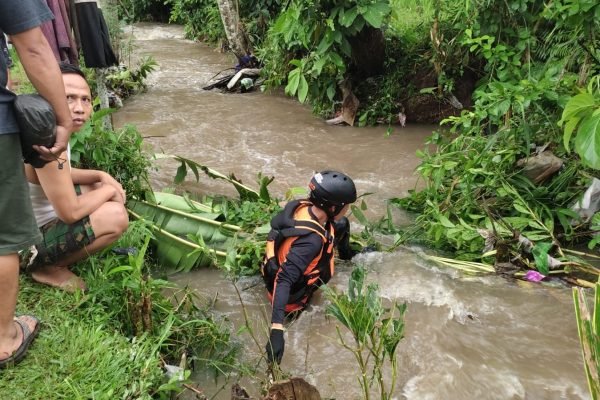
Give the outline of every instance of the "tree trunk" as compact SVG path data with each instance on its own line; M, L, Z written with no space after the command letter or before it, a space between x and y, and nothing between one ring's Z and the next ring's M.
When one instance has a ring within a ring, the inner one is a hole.
M97 90L98 96L100 100L100 109L110 108L108 90L106 84L107 69L102 68L96 68L96 80ZM113 129L112 124L112 118L110 114L106 115L102 118L103 129L106 131L110 131Z
M233 0L218 0L218 5L228 42L231 49L236 55L239 58L252 52L251 51L242 25L239 16L238 11Z

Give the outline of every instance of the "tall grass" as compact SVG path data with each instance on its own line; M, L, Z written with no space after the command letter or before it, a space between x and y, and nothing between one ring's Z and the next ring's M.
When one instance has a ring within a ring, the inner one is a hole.
M391 400L395 388L398 369L396 354L399 342L404 336L404 314L406 310L406 304L399 305L394 302L390 308L384 307L382 299L378 296L378 288L376 284L365 284L366 270L359 266L354 269L349 280L348 293L338 292L327 286L323 290L331 303L327 308L327 313L333 316L349 330L353 339L353 343L348 343L337 325L336 328L340 344L354 355L360 370L359 381L363 391L364 400L369 400L371 396L370 389L373 384L379 389L378 400ZM388 371L392 381L385 383L384 376Z
M590 313L585 294L585 289L579 288L573 288L573 295L578 332L581 344L585 370L591 396L593 400L598 400L600 393L600 290L600 283L596 283L594 291L594 304L592 316Z

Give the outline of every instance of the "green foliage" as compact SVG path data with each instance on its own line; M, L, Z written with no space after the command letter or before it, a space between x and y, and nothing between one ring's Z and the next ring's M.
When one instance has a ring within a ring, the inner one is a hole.
M600 244L600 213L596 213L592 218L590 224L590 229L592 230L593 234L592 239L588 244L588 248L592 249L599 244Z
M265 37L269 27L273 20L281 11L283 6L287 4L287 1L281 0L244 0L239 3L240 9L240 17L245 27L246 34L254 46L261 44Z
M211 43L215 43L225 37L225 33L217 3L216 1L208 0L165 0L165 3L171 7L170 22L183 24L186 38L203 40Z
M115 4L118 10L119 18L129 23L141 21L158 21L167 22L170 10L168 1L162 0L120 0Z
M165 0L165 4L171 8L170 21L184 25L186 38L206 41L210 43L216 43L226 38L217 2L208 0ZM261 43L272 20L281 11L283 0L243 0L236 3L241 23L248 38L253 45L257 45Z
M360 369L359 381L362 385L364 400L370 399L370 388L375 381L379 392L378 398L383 400L392 399L397 377L397 362L396 353L399 343L404 337L404 314L406 310L406 304L399 305L395 303L388 308L383 306L382 300L379 296L377 285L373 283L366 285L366 270L360 266L353 269L349 282L347 293L339 293L327 286L323 290L331 303L327 307L327 313L333 316L349 330L352 335L354 341L353 345L347 343L338 327L336 327L339 341L343 347L352 352L356 359ZM386 368L390 368L391 382L385 383L383 378ZM367 372L370 366L371 373Z
M387 216L375 222L369 220L364 214L368 207L363 198L358 205L351 205L351 214L364 227L363 231L359 234L352 235L351 240L351 245L356 251L360 251L366 247L380 251L382 247L381 243L376 239L376 235L379 231L388 234L396 231L392 223L391 209L388 205L387 213L388 212ZM360 196L362 197L371 194L367 193Z
M74 267L86 282L89 290L86 294L78 293L74 295L31 282L24 274L22 279L17 312L36 315L44 322L39 336L23 363L17 367L4 370L0 376L0 392L34 398L163 399L182 389L179 382L166 382L163 369L164 363L179 365L183 357L189 363L195 361L221 372L239 367L235 360L240 346L232 340L229 326L212 315L207 301L202 301L186 289L178 289L167 281L153 277L156 271L145 252L149 233L146 224L134 222L116 246L137 248L138 253L128 256L117 255L108 250L92 257Z
M544 185L537 186L520 174L515 167L517 160L527 155L522 153L523 145L508 129L491 136L469 135L464 134L449 140L439 133L434 135L431 140L439 146L432 154L425 150L418 153L424 160L417 170L426 180L427 188L420 192L414 192L407 199L393 199L392 203L420 213L416 219L417 231L408 231L399 236L399 242L411 240L418 236L424 237L431 246L456 252L464 259L480 259L486 241L479 230L494 232L497 239L512 240L514 232L518 231L533 241L555 240L558 232L566 240L572 232L570 220L577 216L569 210L587 179L576 160L570 160L570 165Z
M600 284L596 283L594 289L594 294L593 315L590 315L590 309L587 303L584 291L580 288L573 288L573 296L575 309L575 313L585 370L591 397L593 400L597 400L600 395L600 291Z
M155 158L173 158L181 163L177 170L176 175L174 178L174 183L178 184L184 181L188 173L188 169L194 174L196 181L199 181L200 175L200 171L205 173L209 178L224 180L232 184L238 192L241 200L256 200L271 201L267 187L274 178L263 177L261 173L258 176L260 187L259 191L254 190L237 179L233 173L227 176L206 166L180 156L163 154L157 154Z
M585 164L599 171L600 167L600 74L590 81L586 91L571 98L565 106L559 125L564 126L564 145L568 152L573 132L576 130L575 145L575 150Z
M151 72L155 70L157 63L152 56L148 56L141 59L136 69L132 69L121 67L112 68L106 76L106 86L122 99L125 99L136 93L144 91L146 88L145 80Z
M13 61L13 65L9 72L10 78L13 83L14 87L12 89L15 93L20 94L26 94L35 93L36 91L33 85L29 80L25 71L21 63L15 48L13 47L10 51L10 55Z
M172 267L187 270L196 267L214 265L224 269L234 276L257 274L263 256L270 220L281 208L276 200L271 197L267 186L275 179L258 173L257 180L260 189L256 190L244 184L232 174L228 176L192 160L177 156L157 154L156 158L173 158L180 162L174 180L176 184L184 181L191 170L197 182L202 172L212 179L224 180L232 184L241 196L238 200L221 196L207 197L198 202L187 199L186 204L178 205L163 194L157 194L161 199L161 207L143 202L135 202L130 204L131 209L137 214L153 222L157 235L158 248L157 255ZM179 215L167 211L169 207L188 213ZM205 218L213 220L201 221Z
M151 235L147 223L137 221L132 223L126 235L119 240L117 246L127 248L137 248L137 253L124 256L105 253L107 268L92 268L93 282L89 294L84 300L90 310L101 307L110 315L109 324L127 336L149 335L155 339L160 338L158 349L164 358L172 363L178 364L183 354L187 355L188 361L199 360L205 365L211 366L218 370L225 369L225 365L234 366L237 347L230 338L229 328L212 317L207 308L199 308L200 301L190 290L177 288L166 280L153 278L153 273L160 273L151 262L146 252ZM168 297L162 293L171 293Z
M226 258L225 269L234 276L249 275L257 274L260 270L260 264L264 257L267 235L270 228L269 224L271 219L281 208L276 201L238 201L226 200L221 207L227 221L230 223L238 225L250 235L240 236L236 243L235 250L230 257ZM237 258L232 257L234 253Z
M148 179L148 170L151 164L149 157L142 149L143 143L142 137L134 126L128 125L116 131L103 131L101 119L113 110L105 109L93 114L90 120L82 129L71 137L71 160L74 167L86 169L95 169L105 171L122 184L128 196L132 196L143 199L150 187Z
M590 94L596 83L589 85L587 94L571 97L588 72L597 69L598 64L592 54L597 42L590 29L597 17L597 5L587 0L546 4L537 0L480 0L467 2L467 7L459 7L447 2L439 11L440 23L451 23L452 29L445 31L453 37L441 41L440 47L453 56L448 61L461 59L462 68L475 68L483 77L473 95L474 104L472 108L444 121L450 132L435 132L427 144L437 146L417 153L423 160L417 170L426 181L426 189L414 192L406 199L395 199L393 203L420 213L414 228L398 235L398 243L418 238L433 246L455 252L459 258L481 260L484 248L498 249L497 262L508 261L504 248L513 256L520 253L515 239L521 234L534 242L532 260L522 260L528 268L532 262L540 272L548 273L547 257L549 252L557 251L547 243L560 246L593 237L570 208L577 197L581 195L594 173L585 168L594 166L598 159L597 147L598 135L593 114L598 106L597 100ZM537 148L545 148L564 161L564 167L548 180L536 185L523 175L518 161L535 157ZM548 44L561 38L572 45L579 43L579 47L568 55L549 50ZM568 153L571 135L577 129L575 148L583 152L582 161ZM587 56L583 65L572 62L571 56L582 49ZM556 125L562 111L564 135ZM444 71L454 66L444 65Z
M251 231L259 227L269 224L271 218L282 208L274 201L265 202L263 201L239 201L224 199L224 201L220 202L222 211L227 222L239 226L244 230Z
M547 4L541 15L545 20L553 22L541 32L543 36L543 45L535 49L537 55L550 59L561 59L570 70L578 68L581 76L579 81L583 83L589 71L593 74L600 72L600 39L597 34L597 30L600 25L600 6L595 0L558 0Z
M411 43L417 43L428 36L430 27L434 19L436 11L433 0L390 0L391 16L389 24L390 34L399 38L403 41L407 41Z
M24 363L18 368L5 370L0 378L0 392L10 394L8 398L28 397L33 398L92 398L109 400L114 398L133 399L152 399L163 379L158 352L150 339L144 336L134 341L104 329L101 325L91 320L85 322L77 321L68 311L61 317L53 313L36 314L49 316L44 320L52 323L46 324ZM49 303L54 309L69 305L66 299L62 298ZM26 287L29 295L36 291ZM50 296L42 293L42 298L47 300Z
M506 81L494 80L480 86L475 92L473 96L475 103L472 111L463 111L459 117L451 117L441 123L451 124L451 131L475 135L481 133L493 134L498 130L509 130L525 148L538 138L532 135L538 132L549 139L556 139L559 133L554 122L557 118L560 104L565 102L575 82L575 75L565 75L558 69L554 68L545 70L540 68L529 72L527 76L518 81L510 80Z
M359 1L354 4L340 4L327 0L316 0L311 2L292 1L287 9L283 11L269 30L265 45L259 52L259 58L264 61L267 79L266 83L267 87L276 87L287 81L285 88L286 94L297 97L302 103L308 99L317 108L324 108L334 100L338 82L345 77L352 51L349 40L367 26L380 28L390 13L390 7L387 1Z

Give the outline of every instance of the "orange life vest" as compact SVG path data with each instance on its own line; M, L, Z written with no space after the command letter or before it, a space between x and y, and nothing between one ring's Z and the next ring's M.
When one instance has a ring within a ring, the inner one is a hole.
M294 241L300 237L315 232L321 237L323 245L321 250L309 264L304 272L302 280L294 284L290 289L290 294L285 311L290 312L304 308L313 292L321 285L327 283L334 274L334 259L333 255L334 233L333 224L328 224L328 229L324 228L319 222L314 220L308 212L312 202L296 200L288 203L282 212L271 220L271 229L267 241L265 258L261 266L261 272L267 288L269 299L272 303L278 275L281 271Z

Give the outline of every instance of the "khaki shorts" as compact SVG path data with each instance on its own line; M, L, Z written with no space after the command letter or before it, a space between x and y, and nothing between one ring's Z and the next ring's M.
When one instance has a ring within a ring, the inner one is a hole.
M41 236L36 224L31 205L29 194L29 188L25 177L19 134L1 134L0 139L0 255L6 255L15 253L41 241Z

